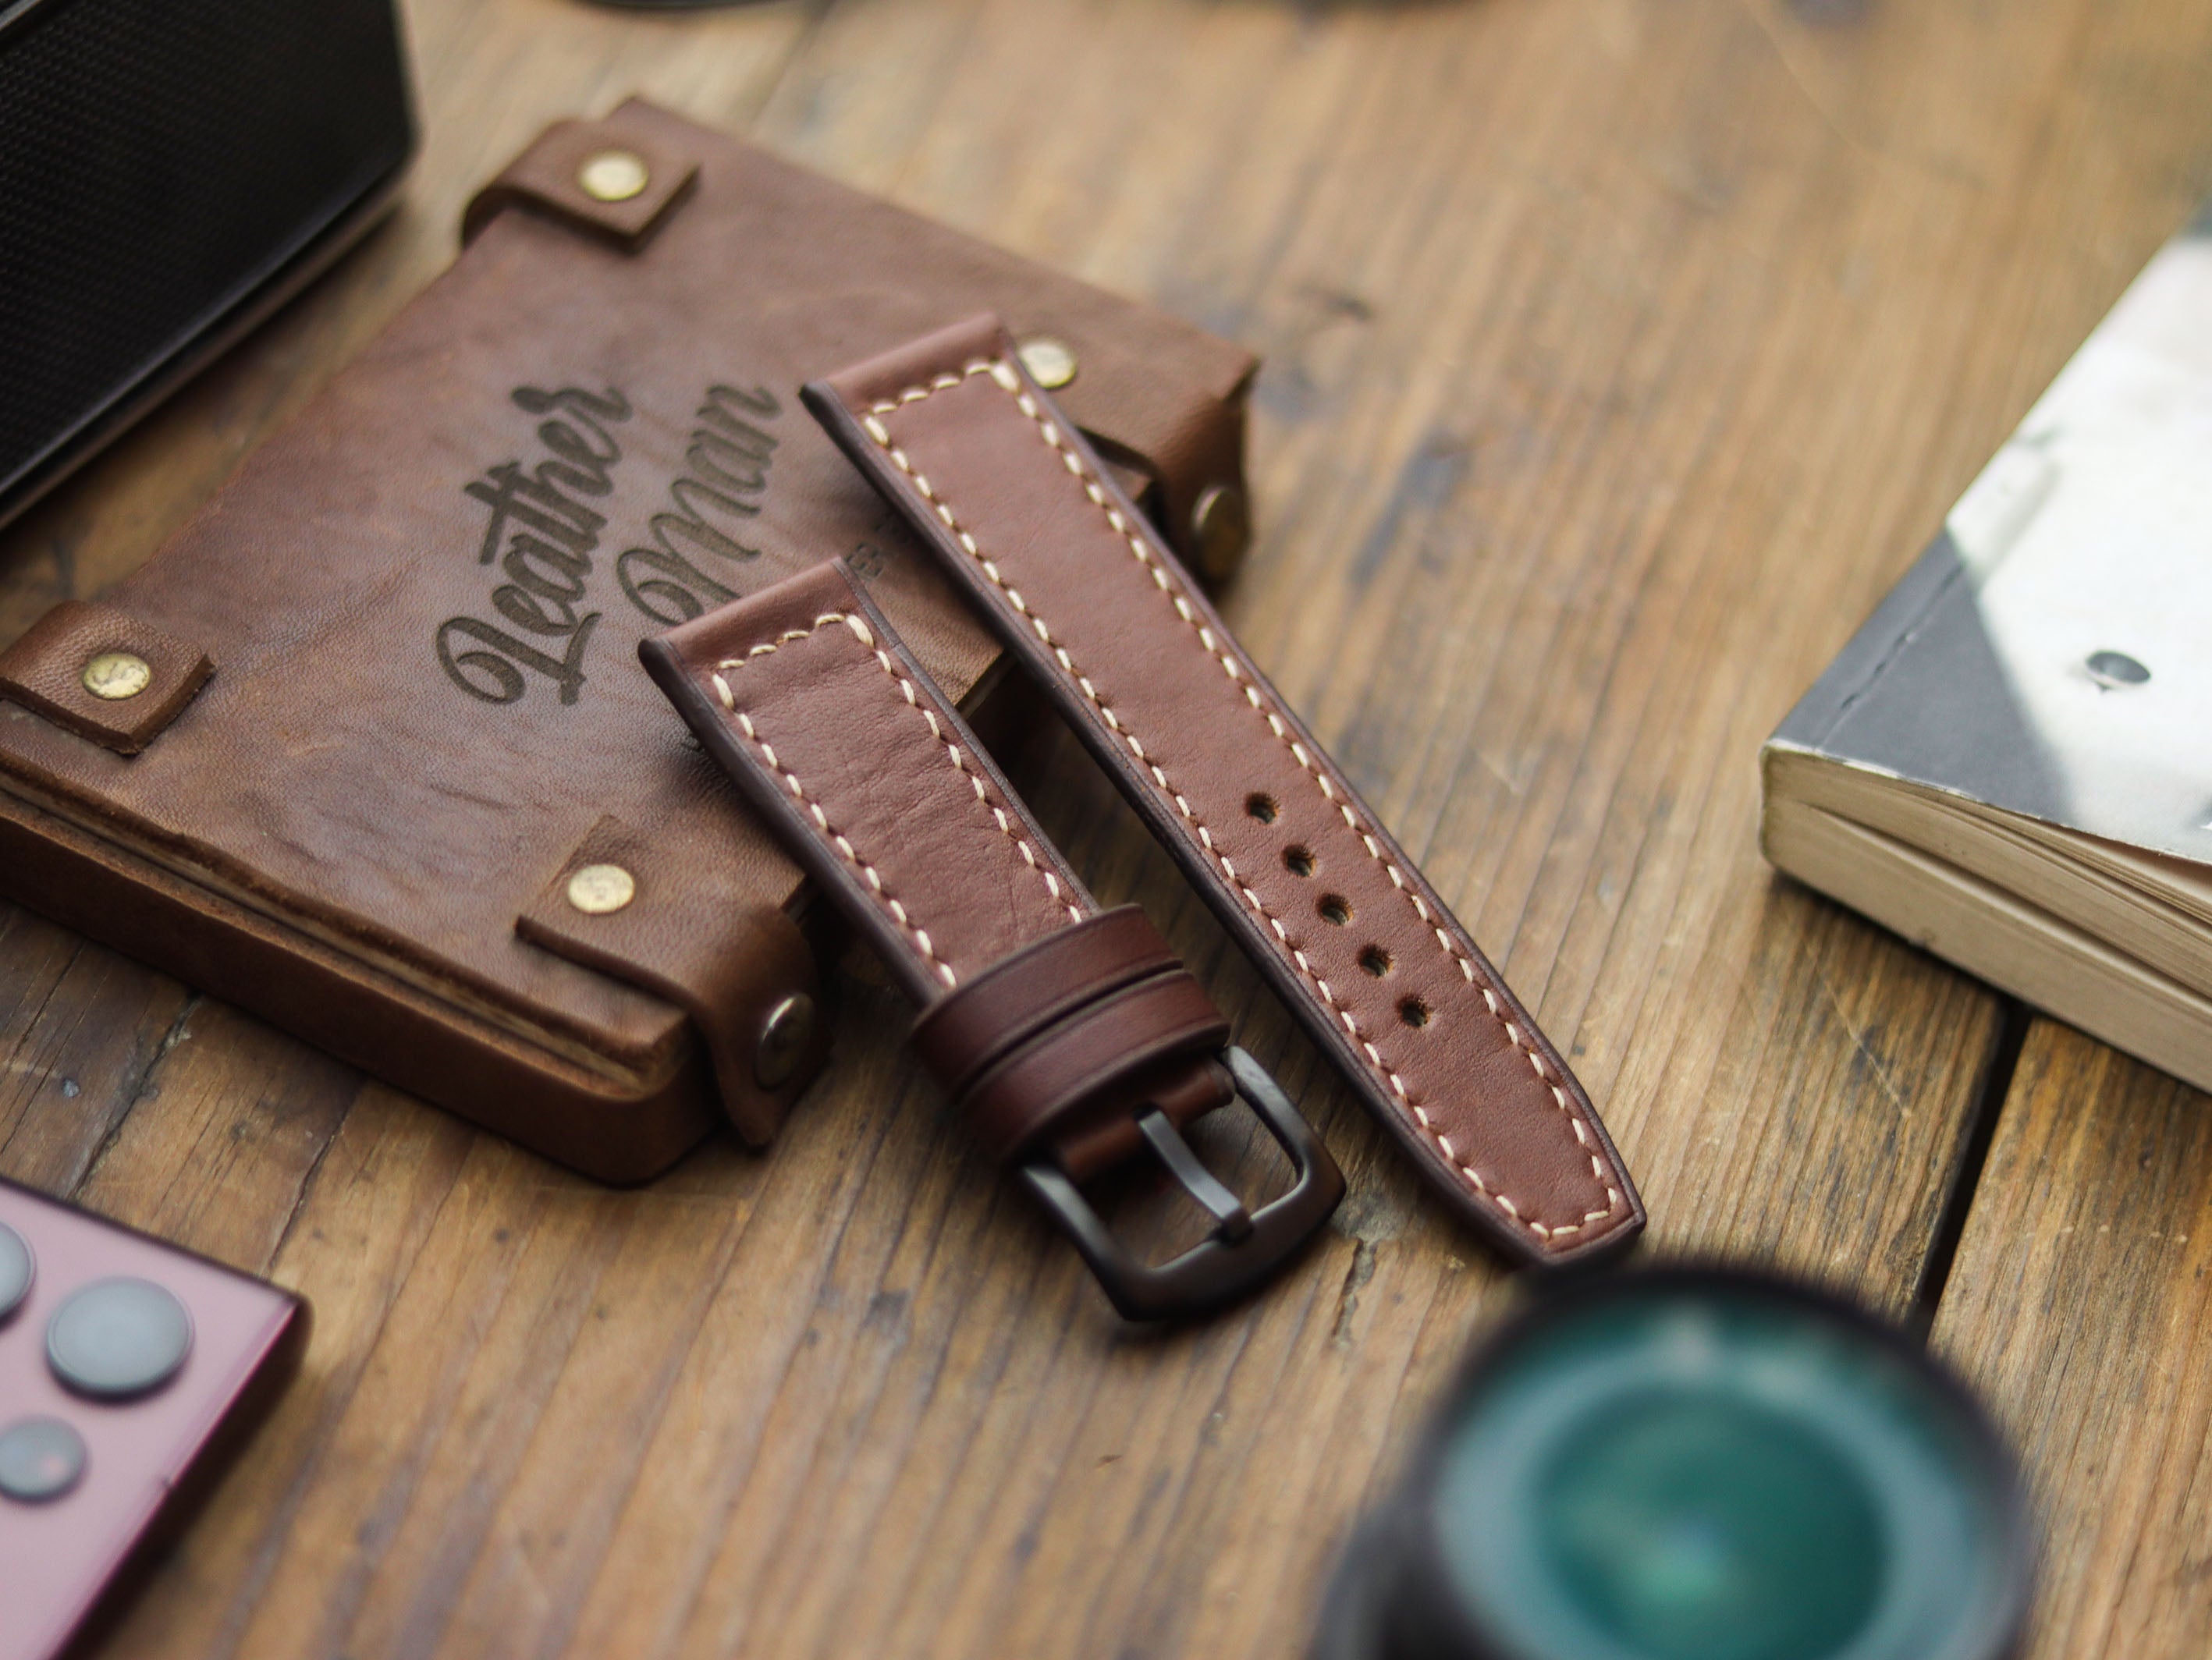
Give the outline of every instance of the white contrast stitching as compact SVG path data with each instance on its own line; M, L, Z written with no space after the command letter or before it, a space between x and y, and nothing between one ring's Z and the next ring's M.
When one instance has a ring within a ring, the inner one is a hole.
M1478 1171L1457 1155L1448 1137L1436 1129L1422 1106L1412 1099L1401 1075L1383 1061L1376 1045L1361 1033L1354 1016L1310 966L1304 953L1290 947L1285 929L1213 845L1209 832L1163 772L1075 666L1068 651L1052 637L1048 626L1002 578L994 561L984 557L972 536L960 528L949 505L942 501L901 449L892 444L880 417L980 374L988 375L1038 428L1045 442L1058 451L1090 499L1151 574L1152 580L1231 679L1241 685L1247 700L1340 814L1397 889L1406 895L1420 920L1431 928L1447 955L1457 963L1467 983L1475 984L1475 966L1449 935L1436 923L1428 906L1343 800L1302 743L1292 738L1281 719L1266 706L1237 663L1173 584L1172 579L1127 517L1109 500L1097 480L1088 477L1079 458L1006 361L980 359L969 362L960 374L941 373L925 385L906 389L895 400L876 403L862 420L864 429L931 504L937 516L1052 651L1109 728L1124 740L1198 835L1202 847L1218 863L1237 893L1269 925L1301 972L1310 982L1420 1126L1477 1190L1523 1226L1547 1240L1574 1234L1614 1213L1622 1197L1609 1178L1583 1122L1561 1088L1547 1072L1540 1055L1522 1039L1487 986L1478 985L1487 1009L1504 1029L1510 1045L1526 1057L1590 1159L1593 1176L1607 1197L1605 1209L1586 1212L1578 1223L1553 1227L1524 1216L1509 1196L1493 1192Z
M1612 1215L1621 1203L1621 1193L1610 1178L1581 1118L1558 1083L1547 1073L1540 1056L1504 1017L1498 1000L1487 986L1479 986L1488 1010L1504 1029L1510 1045L1527 1057L1589 1158L1594 1178L1607 1197L1605 1209L1587 1211L1577 1223L1553 1227L1523 1216L1510 1196L1495 1192L1473 1165L1460 1158L1447 1137L1435 1127L1423 1106L1411 1097L1401 1075L1382 1059L1376 1046L1362 1033L1352 1014L1312 968L1304 953L1290 946L1285 928L1214 845L1209 831L1109 706L1099 697L1091 681L1076 668L1070 654L980 548L973 536L962 529L953 513L899 446L893 444L881 417L979 375L987 375L1037 427L1045 442L1060 453L1068 470L1148 571L1154 584L1233 681L1240 684L1249 706L1258 712L1346 821L1436 937L1469 984L1476 983L1476 968L1454 939L1437 924L1420 895L1409 888L1399 867L1385 856L1376 839L1364 828L1301 742L1293 738L1281 718L1266 706L1237 661L1223 648L1211 627L1204 623L1129 518L1111 503L1097 480L1088 476L1081 461L1006 360L976 358L958 373L942 373L925 385L908 388L892 399L874 403L861 418L862 428L929 503L940 521L1050 650L1109 730L1123 740L1196 833L1200 844L1243 899L1267 924L1301 973L1309 980L1421 1128L1477 1191L1543 1240L1568 1237Z
M808 813L818 830L862 875L895 922L913 938L923 959L933 965L948 989L959 984L953 967L939 958L927 932L912 921L902 902L887 892L880 875L830 822L822 807L808 797L798 778L778 759L772 747L759 736L749 715L738 708L726 675L831 625L842 624L872 653L880 669L898 685L905 702L922 717L933 737L945 748L952 766L968 777L978 801L989 809L999 830L1013 842L1024 863L1039 875L1049 897L1064 906L1074 923L1085 919L1081 907L1063 896L1062 884L1017 828L1009 814L990 800L984 779L970 766L961 748L946 737L936 714L922 703L915 688L877 640L864 617L842 611L821 614L809 628L787 630L775 639L754 645L742 658L723 659L708 676L721 704Z

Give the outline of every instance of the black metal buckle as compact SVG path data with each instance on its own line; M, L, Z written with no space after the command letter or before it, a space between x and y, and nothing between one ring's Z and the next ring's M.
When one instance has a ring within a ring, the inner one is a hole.
M1152 1150L1191 1197L1217 1218L1211 1236L1164 1264L1143 1264L1123 1249L1072 1180L1055 1166L1042 1161L1019 1166L1019 1174L1088 1264L1117 1311L1130 1320L1161 1320L1191 1317L1237 1300L1272 1277L1331 1215L1344 1193L1343 1176L1327 1149L1266 1070L1243 1049L1231 1045L1222 1052L1240 1097L1268 1130L1293 1166L1294 1178L1288 1191L1254 1213L1203 1166L1167 1116L1155 1106L1138 1116L1138 1126Z

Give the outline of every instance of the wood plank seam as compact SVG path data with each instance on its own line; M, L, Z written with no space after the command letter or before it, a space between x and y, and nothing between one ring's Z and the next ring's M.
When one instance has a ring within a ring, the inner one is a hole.
M155 1075L167 1056L185 1039L191 1020L205 1001L204 994L190 990L182 1007L130 1087L129 1101L88 1155L67 1189L68 1197L75 1197L96 1174L123 1134L133 1114L146 1100Z
M2013 997L2001 999L2002 1021L1972 1110L1948 1191L1937 1218L1913 1299L1911 1324L1924 1338L1932 1330L1942 1306L1984 1170L2010 1094L2033 1014L2026 1004Z

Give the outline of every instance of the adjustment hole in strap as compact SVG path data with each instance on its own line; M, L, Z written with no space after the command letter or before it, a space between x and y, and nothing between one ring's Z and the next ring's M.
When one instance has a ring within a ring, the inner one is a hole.
M1354 914L1352 906L1344 896L1334 893L1322 895L1316 908L1323 920L1334 925L1341 926L1347 924Z
M1389 952L1378 945L1370 944L1362 949L1358 960L1359 967L1369 975L1378 978L1386 976L1392 971L1394 962Z
M1282 862L1285 869L1294 875L1302 878L1311 877L1316 867L1316 861L1311 851L1301 845L1294 845L1284 850Z
M1426 1003L1418 997L1409 997L1401 1001L1398 1006L1399 1017L1407 1027L1417 1028L1425 1027L1431 1020L1431 1011Z
M1265 823L1273 823L1279 815L1279 807L1274 799L1265 792L1254 792L1247 797L1244 805L1248 815L1259 821Z

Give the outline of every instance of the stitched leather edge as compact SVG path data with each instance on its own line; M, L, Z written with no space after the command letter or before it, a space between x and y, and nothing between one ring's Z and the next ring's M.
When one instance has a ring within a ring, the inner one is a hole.
M817 381L805 390L808 405L862 465L888 463L1057 661L1060 669L1195 830L1200 845L1236 892L1271 929L1281 948L1364 1052L1364 1066L1389 1081L1392 1095L1472 1190L1500 1213L1502 1238L1510 1245L1517 1233L1533 1243L1528 1255L1555 1262L1632 1237L1642 1227L1643 1207L1601 1124L1565 1071L1528 1039L1514 1014L1526 1019L1469 942L1453 938L1456 921L1413 873L1370 812L1362 824L1357 797L1315 763L1320 751L1292 713L1219 630L1164 550L1147 544L1144 521L1115 503L1094 459L1089 462L1071 426L1065 437L1046 411L1050 406L1018 370L1002 330L994 330L999 345L857 409L847 406L836 386ZM1364 845L1474 990L1511 1049L1525 1057L1590 1161L1590 1176L1607 1201L1571 1223L1548 1225L1522 1215L1510 1196L1495 1191L1427 1115L1284 933L1282 924L1241 879L1167 778L1060 644L890 435L881 417L985 375L1035 424L1074 481L1146 567L1204 648L1220 664ZM937 341L974 329L971 324L945 331Z

